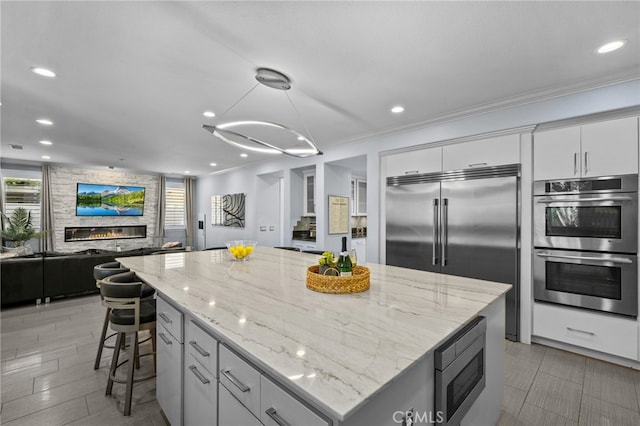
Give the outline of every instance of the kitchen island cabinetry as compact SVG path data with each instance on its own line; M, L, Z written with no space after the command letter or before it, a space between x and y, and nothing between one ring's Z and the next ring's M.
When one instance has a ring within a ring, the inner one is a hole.
M164 298L158 296L157 303L157 360L156 383L156 398L165 415L171 424L175 426L182 424L182 377L183 359L182 336L182 313L175 308Z
M544 131L534 133L534 180L566 179L595 176L605 176L631 174L638 174L638 117L630 117L620 119Z
M217 394L218 390L217 371L217 360L218 342L197 325L193 320L185 321L184 370L184 425L202 425L217 426ZM180 395L180 390L175 388L175 395Z
M186 375L184 388L174 385L162 392L171 392L174 401L185 400L185 423L189 422L190 386L216 381L204 352L214 355L217 342L218 354L217 402L213 392L201 392L200 406L205 401L216 408L219 425L275 424L279 423L343 426L371 425L394 425L409 412L435 419L435 389L434 353L445 341L479 316L485 316L487 324L484 351L486 384L476 400L472 400L461 424L496 424L501 412L503 389L505 295L509 285L369 263L371 286L367 292L348 295L336 295L313 292L305 287L306 268L316 262L317 256L258 246L249 261L237 262L224 258L212 259L209 252L182 252L181 266L176 266L176 259L161 255L118 259L156 289L162 306L166 300L183 315L187 329L184 346L185 358L180 372ZM198 344L200 350L190 343L190 320L211 344ZM168 418L166 401L160 401L161 384L158 380L159 403ZM171 417L172 426L180 425L181 418ZM160 320L159 330L168 328ZM160 306L158 316L167 311ZM200 375L196 375L191 366L195 366Z

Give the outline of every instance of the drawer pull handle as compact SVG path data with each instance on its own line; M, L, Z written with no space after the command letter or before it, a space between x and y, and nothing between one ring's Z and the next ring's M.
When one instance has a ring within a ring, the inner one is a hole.
M250 391L250 387L249 387L241 382L231 374L230 370L222 370L222 374L243 393L246 392Z
M210 355L210 353L205 350L200 346L199 346L195 340L193 340L188 343L202 356L205 357L209 357Z
M566 327L566 329L570 331L582 333L587 334L593 336L595 336L595 333L593 332L586 331L578 329L577 329L570 327Z
M290 424L285 420L280 417L277 413L276 409L272 407L271 407L264 412L278 425L281 426L290 426Z
M167 323L172 323L172 320L164 313L159 313L158 315L161 319Z
M200 380L202 384L209 384L210 382L210 380L203 376L202 373L200 373L195 365L192 365L188 367L196 377Z
M163 340L165 344L170 345L172 344L172 342L169 338L168 339L164 333L158 333L159 337Z
M405 175L416 174L420 173L419 172L419 170L412 170L410 171L405 171Z
M469 164L468 167L469 167L486 166L487 164L486 162L483 162L479 163Z

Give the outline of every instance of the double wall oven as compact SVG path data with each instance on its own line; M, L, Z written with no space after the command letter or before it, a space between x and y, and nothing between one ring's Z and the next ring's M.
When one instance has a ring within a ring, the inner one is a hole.
M562 304L634 317L638 315L637 259L638 243L638 175L619 176L555 181L538 181L534 183L534 237L535 253L533 265L534 273L534 300Z

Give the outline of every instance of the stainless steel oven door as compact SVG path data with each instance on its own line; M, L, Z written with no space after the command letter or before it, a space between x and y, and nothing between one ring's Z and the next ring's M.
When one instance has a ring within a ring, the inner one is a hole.
M534 224L535 228L534 245L538 247L549 247L563 249L587 250L626 253L637 253L638 249L637 227L638 209L638 198L637 193L591 193L576 195L539 196L534 197Z
M606 253L591 253L560 250L536 249L534 257L533 267L534 277L534 299L540 301L544 301L590 309L636 317L638 312L637 256L633 255Z

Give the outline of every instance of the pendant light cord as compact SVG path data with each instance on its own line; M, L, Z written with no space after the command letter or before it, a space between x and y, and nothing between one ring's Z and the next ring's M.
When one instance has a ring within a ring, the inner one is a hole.
M219 120L220 119L225 115L239 103L251 93L256 87L260 85L259 81L233 104L219 116Z
M290 97L286 91L285 94L291 105L293 109L296 113L302 125L310 139L313 144L317 148L316 144L314 139L301 116L301 115Z

